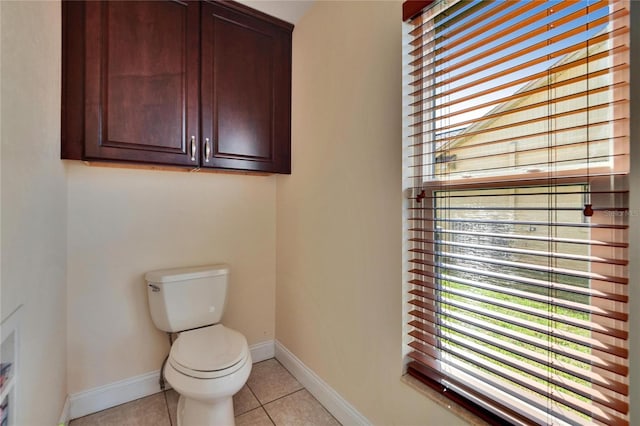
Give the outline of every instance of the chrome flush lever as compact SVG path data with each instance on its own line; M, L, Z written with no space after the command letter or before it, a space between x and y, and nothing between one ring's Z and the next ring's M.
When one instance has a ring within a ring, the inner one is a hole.
M191 161L196 161L196 154L197 146L195 140L195 136L191 136Z
M160 288L157 285L153 284L149 284L149 286L152 290L154 292L160 292Z

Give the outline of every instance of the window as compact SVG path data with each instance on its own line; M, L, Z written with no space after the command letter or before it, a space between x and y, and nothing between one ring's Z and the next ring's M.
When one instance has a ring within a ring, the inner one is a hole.
M628 425L628 298L629 40L629 2L598 0L568 1L442 1L411 11L419 2L407 2L405 81L406 117L405 151L407 304L407 372L496 423L555 425Z

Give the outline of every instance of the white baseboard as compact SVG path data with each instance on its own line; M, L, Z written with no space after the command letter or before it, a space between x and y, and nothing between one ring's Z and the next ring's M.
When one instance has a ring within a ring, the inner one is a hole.
M118 405L160 392L159 382L160 370L151 372L70 395L65 422L71 419L82 417ZM270 340L249 346L254 363L273 358L275 353L274 341ZM166 388L170 388L168 382Z
M70 420L70 397L67 395L58 423L58 426L67 426Z
M274 340L267 341L251 345L249 348L251 353L253 363L260 362L269 359L274 358L275 354L275 349Z
M357 425L368 426L372 423L360 413L339 394L310 369L281 343L275 340L275 358L307 389L338 421L344 425Z
M70 395L70 418L75 419L84 416L156 393L160 391L159 382L160 372L158 370L140 375Z

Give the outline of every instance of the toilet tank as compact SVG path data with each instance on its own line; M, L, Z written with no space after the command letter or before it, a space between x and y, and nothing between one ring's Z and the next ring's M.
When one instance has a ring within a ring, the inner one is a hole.
M220 322L224 311L226 300L228 282L229 268L227 264L218 264L198 267L167 269L152 271L145 274L149 306L153 322L158 329L168 332L178 332Z

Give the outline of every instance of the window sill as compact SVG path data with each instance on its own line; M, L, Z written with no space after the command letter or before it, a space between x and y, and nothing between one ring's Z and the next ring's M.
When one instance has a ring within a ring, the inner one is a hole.
M449 411L472 426L491 426L491 425L470 412L465 408L425 385L415 378L405 373L401 378L401 382L407 385Z

